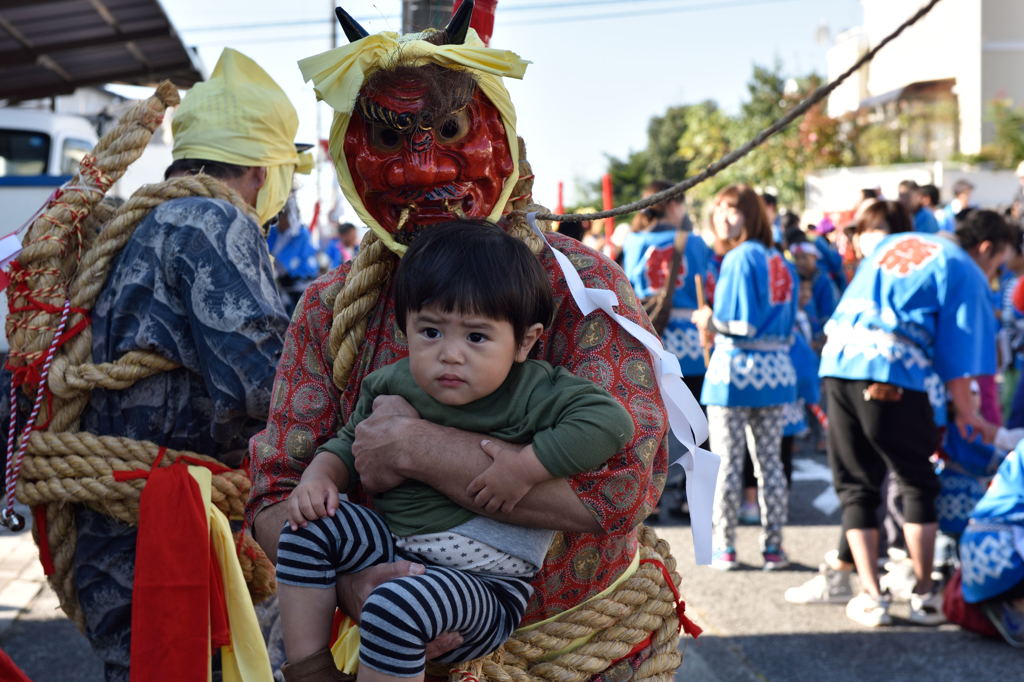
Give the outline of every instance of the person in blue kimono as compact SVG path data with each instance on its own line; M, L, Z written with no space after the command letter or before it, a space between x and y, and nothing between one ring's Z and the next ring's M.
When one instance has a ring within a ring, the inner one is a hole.
M808 432L807 405L817 405L820 401L818 370L818 357L807 341L807 337L799 320L795 318L790 355L797 378L797 395L796 400L784 406L784 420L781 444L781 459L787 486L791 489L793 466L793 451L796 436ZM757 481L754 473L753 462L748 452L744 460L743 478L744 492L739 514L739 523L747 525L757 525L761 519L757 499ZM794 283L794 300L799 302L800 281L797 266L787 261ZM797 308L796 314L799 319L800 312Z
M937 520L935 500L940 486L929 459L939 440L929 399L930 383L944 383L955 409L955 425L965 436L968 426L992 443L998 428L981 417L970 401L970 378L995 372L995 321L988 298L988 279L1004 260L1015 232L998 213L979 210L963 222L957 232L961 247L946 238L916 232L887 235L864 259L826 328L827 338L820 369L830 417L829 454L836 489L842 503L843 524L864 591L847 603L847 616L868 627L889 624L889 599L879 590L877 564L878 528L875 511L880 503L880 485L888 468L898 482L905 518L903 530L918 581L910 600L910 620L924 624L942 623L941 596L931 578ZM865 210L865 218L888 210L889 202L880 202Z
M936 467L941 487L937 500L939 531L957 542L966 527L970 512L983 496L1007 450L1013 448L1024 433L1024 429L1007 430L1000 427L994 443L990 444L976 437L971 429L965 437L957 428L946 429L939 463ZM971 407L980 413L981 407L980 391L976 382L971 382Z
M684 227L691 224L686 220L687 212L683 198L679 197L650 207L640 215L640 230L628 235L623 244L623 269L640 300L656 295L664 289L674 253L677 235L682 231L682 258L673 286L672 307L662 338L665 348L678 357L684 381L696 398L700 396L706 369L698 331L690 318L697 307L696 276L701 276L706 297L714 287L711 262L712 252L704 241ZM644 190L645 197L672 186L669 182L655 181Z
M838 302L838 289L823 268L825 264L820 251L808 241L803 232L797 229L786 234L786 246L801 281L809 282L810 290L810 300L800 307L806 314L811 327L811 335L806 339L819 349L824 337L824 326L833 313Z
M816 237L810 242L820 254L820 262L819 266L840 293L844 291L847 285L846 275L844 269L842 256L830 241L828 235L835 234L835 225L826 217L815 229Z
M1024 445L1020 444L1003 460L991 485L971 513L960 543L963 597L966 602L979 605L1007 642L1016 647L1024 647Z
M734 533L742 494L742 473L748 434L751 438L756 476L758 480L762 530L760 540L765 570L776 570L789 564L782 547L782 529L788 514L788 493L780 453L785 405L796 399L796 376L790 356L795 309L793 276L783 256L772 248L771 230L759 196L747 185L731 185L718 194L714 201L710 222L718 241L726 247L715 292L714 308L702 307L692 316L705 342L715 341L700 400L707 408L712 449L723 457L714 499L713 525L714 557L711 565L726 571L738 567Z
M267 238L268 249L273 257L276 278L282 293L282 300L288 313L291 313L305 289L320 273L317 250L312 241L309 229L302 223L295 197L290 196L277 221L271 228Z

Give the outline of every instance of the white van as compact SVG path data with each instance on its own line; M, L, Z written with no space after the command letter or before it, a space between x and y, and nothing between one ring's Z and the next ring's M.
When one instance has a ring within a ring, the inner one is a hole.
M32 109L0 108L0 238L16 231L27 229L27 223L55 189L67 181L78 168L79 162L96 145L98 138L95 129L90 122L82 117ZM8 347L2 324L7 312L7 296L0 293L0 353L7 353Z
M55 189L66 181L77 170L79 162L97 144L98 138L92 123L82 117L32 109L0 108L0 232L0 236L8 234L29 219Z

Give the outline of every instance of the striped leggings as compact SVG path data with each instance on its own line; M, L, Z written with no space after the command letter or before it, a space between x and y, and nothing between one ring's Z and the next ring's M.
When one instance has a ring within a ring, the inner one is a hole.
M360 664L392 676L413 677L425 670L425 644L444 632L458 631L464 643L436 660L448 663L470 660L492 652L508 639L521 620L532 589L527 581L514 578L475 574L447 567L427 566L425 574L399 578L379 585L366 600L360 615ZM395 561L398 557L393 537L382 517L367 508L342 500L335 516L321 518L294 532L286 525L282 533L278 552L277 579L281 583L305 587L334 589L339 575L357 572L373 565Z

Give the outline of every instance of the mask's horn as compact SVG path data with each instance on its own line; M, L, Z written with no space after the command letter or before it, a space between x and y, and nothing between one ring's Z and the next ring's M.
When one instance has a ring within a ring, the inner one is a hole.
M447 32L449 44L464 44L470 25L474 7L474 0L464 0L456 13L450 21L445 30Z
M335 14L349 42L354 42L369 35L369 33L350 15L345 10L340 7L335 7Z

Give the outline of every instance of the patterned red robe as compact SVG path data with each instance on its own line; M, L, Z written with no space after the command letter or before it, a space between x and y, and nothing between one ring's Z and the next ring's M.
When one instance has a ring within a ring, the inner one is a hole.
M553 256L546 248L538 257L549 276L556 304L553 320L532 355L585 377L606 388L633 416L636 431L631 442L600 469L571 477L568 483L602 526L604 534L570 533L557 534L543 568L533 581L536 590L523 622L527 624L564 611L606 588L627 567L637 549L636 527L653 511L663 488L667 469L667 451L664 440L668 422L647 351L599 310L584 319L570 295ZM267 427L250 441L250 467L253 489L248 511L250 519L266 506L285 500L318 445L333 436L354 408L363 376L408 354L406 346L397 333L390 290L370 315L364 349L344 393L332 384L329 345L333 301L349 272L346 264L316 280L307 290L293 316L278 368ZM603 255L563 235L548 234L549 243L569 257L587 287L610 289L618 294L620 314L650 329L649 323L621 269Z

